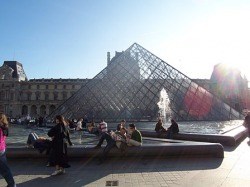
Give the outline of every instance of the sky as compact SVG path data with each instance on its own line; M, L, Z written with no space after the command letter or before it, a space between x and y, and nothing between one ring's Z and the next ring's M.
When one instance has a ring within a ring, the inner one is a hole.
M250 0L132 0L26 0L0 0L0 64L8 60L15 60L22 63L28 79L51 78L92 78L107 66L107 54L108 50L113 58L115 51L123 51L130 47L135 42L142 46L186 75L191 78L210 78L215 64L222 63L238 68L250 81L250 4Z

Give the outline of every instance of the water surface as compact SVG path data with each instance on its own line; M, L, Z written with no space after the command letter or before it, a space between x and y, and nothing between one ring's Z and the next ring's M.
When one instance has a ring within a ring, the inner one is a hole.
M214 121L190 122L178 122L179 126L180 132L184 133L207 134L222 134L243 124L243 120L233 120L231 121L220 121L212 122ZM40 127L34 127L28 128L24 126L20 125L11 125L10 128L9 136L7 139L7 144L26 144L27 138L30 132L36 132L40 136L47 137L48 139L47 133L50 128ZM75 132L70 133L71 139L74 144L78 144L93 145L98 141L98 137L94 135L90 134L86 132ZM153 131L155 127L156 122L137 122L136 125L139 130L149 130ZM108 129L115 129L118 123L108 123ZM168 122L164 125L167 129L170 125L170 122Z

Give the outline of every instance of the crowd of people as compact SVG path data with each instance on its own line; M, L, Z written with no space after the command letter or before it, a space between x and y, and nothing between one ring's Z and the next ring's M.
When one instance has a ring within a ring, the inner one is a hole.
M47 166L55 166L55 171L51 174L52 176L61 174L65 173L65 168L71 167L68 162L67 149L68 145L71 146L73 145L70 138L70 131L82 131L84 130L99 137L99 141L94 148L96 149L101 148L105 140L106 144L100 156L99 164L101 164L106 160L107 156L112 148L116 148L121 151L121 155L125 155L128 147L133 146L141 146L143 142L141 132L137 129L135 124L131 123L127 125L125 120L121 120L121 121L114 130L109 130L108 125L103 119L97 126L94 122L88 123L87 117L81 118L77 121L70 121L65 119L62 115L56 116L54 121L55 125L48 131L47 136L49 137L42 137L33 132L29 134L27 141L27 146L37 149L41 154L45 151L48 156L48 161ZM1 174L5 179L9 186L16 186L11 172L7 164L5 153L5 139L8 133L8 122L6 117L4 114L0 114L0 124L1 128L0 133L0 170ZM171 121L171 125L168 129L164 128L163 124L160 118L156 125L155 130L158 133L167 133L166 138L172 138L172 135L179 132L178 124L172 119ZM4 116L6 119L5 121Z
M37 149L41 153L45 151L48 156L49 154L47 166L55 166L55 171L51 174L52 176L61 174L65 173L65 168L71 167L68 162L67 149L68 145L72 146L73 145L71 141L69 131L72 127L69 121L65 120L62 115L55 116L55 125L49 130L47 134L49 138L44 137L40 137L34 132L29 134L27 141L27 146ZM104 148L100 157L99 163L102 163L106 160L107 156L111 149L115 147L121 151L121 155L126 154L126 149L130 146L142 146L142 137L141 132L137 129L135 124L131 123L127 126L125 120L122 120L117 126L116 130L108 130L108 124L103 120L97 125L93 122L88 124L87 120L83 118L80 118L74 127L73 126L74 130L79 131L86 129L89 133L94 134L100 138L97 144L94 148L97 149L101 148L103 143L106 139L106 145ZM7 182L8 186L15 187L16 185L11 171L7 163L6 154L6 138L8 135L8 120L5 114L0 113L0 173ZM179 128L177 122L173 119L171 119L171 124L169 128L165 128L163 125L162 119L159 119L155 126L156 133L161 134L166 134L166 138L173 138L173 134L179 133ZM250 138L250 113L248 113L245 118L243 125L248 129L248 134Z
M42 137L33 132L29 134L27 141L27 146L37 149L41 153L45 151L48 156L48 162L47 166L55 166L55 170L51 175L57 175L65 173L65 168L70 167L68 163L67 152L67 145L73 145L70 139L70 129L72 130L72 126L70 127L70 124L63 116L59 115L55 118L56 125L51 128L48 132L48 138ZM117 125L117 129L114 131L108 129L108 124L103 120L97 125L93 122L86 124L86 128L83 128L83 118L80 118L74 127L74 131L80 131L80 132L84 130L99 137L99 141L95 147L100 149L105 139L106 141L106 145L103 150L102 155L100 155L100 163L104 161L111 148L115 147L121 150L122 153L125 153L127 146L142 146L142 137L140 131L136 129L136 125L132 123L128 125L128 129L126 126L126 122L127 121L123 120Z
M29 134L27 141L27 146L37 149L42 154L45 150L48 157L48 162L47 166L55 166L55 171L51 174L52 176L61 174L65 173L65 168L71 167L68 162L67 149L68 145L72 146L73 145L71 141L69 132L72 128L76 131L81 131L85 130L92 134L94 134L100 138L97 144L94 148L96 149L101 148L105 140L106 144L101 153L99 163L102 163L106 160L107 156L111 149L115 147L121 151L121 155L126 154L126 149L130 146L142 146L142 137L141 132L137 129L135 124L131 123L127 125L125 120L123 120L119 123L114 131L108 129L108 124L103 120L97 125L93 122L89 123L85 118L80 118L72 127L72 123L64 118L61 114L55 117L55 125L49 130L47 134L49 138L39 136L33 132ZM0 173L5 179L9 186L15 186L15 182L10 169L7 164L5 151L6 145L5 140L8 133L8 121L6 116L2 113L0 113ZM155 129L157 133L167 132L167 138L171 138L173 133L178 133L179 131L178 125L172 118L171 122L171 126L167 129L163 127L163 124L160 118L156 125Z
M14 118L9 118L8 121L13 124L22 125L29 127L37 126L38 127L42 127L46 126L47 123L51 121L47 121L47 119L46 118L41 116L39 117L32 117L29 115L23 115L25 116Z

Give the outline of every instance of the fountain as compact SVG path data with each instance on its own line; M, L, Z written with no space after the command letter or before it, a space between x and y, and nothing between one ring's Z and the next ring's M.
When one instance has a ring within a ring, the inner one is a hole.
M168 94L164 88L160 91L160 99L158 103L157 104L159 108L159 118L161 118L163 122L163 124L167 124L166 123L171 117L171 110L169 104L170 106L170 100Z

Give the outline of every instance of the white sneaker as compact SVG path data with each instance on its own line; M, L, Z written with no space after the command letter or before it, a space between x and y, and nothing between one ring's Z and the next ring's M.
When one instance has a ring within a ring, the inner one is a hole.
M55 171L50 175L55 176L63 173L63 171L62 170L57 170Z

